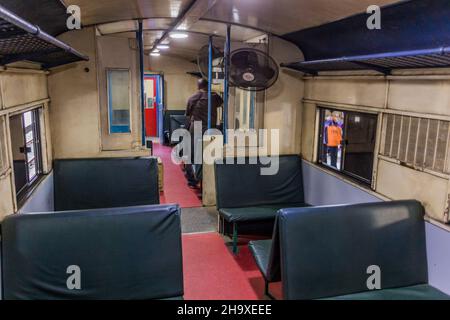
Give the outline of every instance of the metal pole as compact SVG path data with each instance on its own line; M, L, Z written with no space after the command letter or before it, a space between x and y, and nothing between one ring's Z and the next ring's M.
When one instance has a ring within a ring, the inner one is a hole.
M223 133L224 139L223 137L224 144L227 144L228 115L229 99L229 72L230 62L231 40L231 25L227 25L226 40L225 46L224 61L224 93L223 116Z
M142 146L146 146L145 119L145 107L144 84L144 56L143 33L143 26L142 21L138 21L138 28L137 37L139 49L139 56L140 78L140 85L141 107L141 114L142 134Z
M213 39L211 35L209 38L209 52L208 73L208 123L206 128L211 129L212 107L212 67L213 43Z

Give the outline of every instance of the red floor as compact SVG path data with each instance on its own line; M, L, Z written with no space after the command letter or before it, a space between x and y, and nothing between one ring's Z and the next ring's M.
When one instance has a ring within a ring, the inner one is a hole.
M183 259L185 299L190 300L254 300L265 299L264 292L264 281L247 246L242 245L237 256L233 255L221 236L215 232L199 234L183 234ZM154 155L161 158L164 166L164 193L160 196L161 203L178 203L182 208L201 207L202 203L196 192L188 187L182 170L179 165L174 164L171 159L171 148L154 143ZM271 284L271 292L277 296L280 291L280 284Z
M246 244L240 247L238 255L234 256L224 242L221 236L216 233L205 233L203 234L189 234L183 235L183 261L185 294L184 296L186 300L254 300L265 299L264 294L264 281ZM279 283L271 284L271 292L278 297L281 288Z
M182 171L180 166L173 163L171 159L171 154L172 148L155 143L153 144L153 155L161 158L163 162L164 176L164 192L161 194L160 199L161 204L170 204L177 203L183 208L201 207L202 203L198 196L198 191L192 189L187 186L187 182Z

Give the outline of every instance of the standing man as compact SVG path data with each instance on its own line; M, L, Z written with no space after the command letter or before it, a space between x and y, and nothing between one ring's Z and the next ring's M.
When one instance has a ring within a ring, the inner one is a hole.
M331 166L337 168L338 150L342 143L343 134L342 129L338 121L338 114L335 112L333 112L331 120L329 123L327 123L324 129L324 141L331 159Z
M187 104L186 115L188 118L188 129L190 132L192 141L191 144L191 162L194 162L194 146L200 142L194 140L194 122L201 122L202 126L202 137L208 128L208 81L202 78L198 80L197 86L199 91L189 98ZM188 181L188 185L192 188L196 188L198 184L201 170L201 164L194 174L193 164L186 164L186 174ZM217 93L213 92L212 94L211 123L211 128L216 128L217 122L217 109L223 104L223 100Z

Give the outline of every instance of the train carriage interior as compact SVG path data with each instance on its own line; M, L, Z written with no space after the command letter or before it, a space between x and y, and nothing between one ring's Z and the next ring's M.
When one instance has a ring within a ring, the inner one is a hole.
M269 302L276 300L450 300L450 2L444 0L0 0L0 292L2 300L253 300Z

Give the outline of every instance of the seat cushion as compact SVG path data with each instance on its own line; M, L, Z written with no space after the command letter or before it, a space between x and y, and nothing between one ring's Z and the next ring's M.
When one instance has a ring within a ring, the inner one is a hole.
M268 279L268 269L270 253L272 245L272 240L260 240L256 241L249 241L249 248L254 258L259 269L263 275L266 280Z
M450 296L427 284L398 288L370 291L353 294L346 295L329 298L326 300L450 300Z
M308 205L304 203L292 203L290 204L281 204L262 206L257 206L238 208L224 208L219 210L219 213L226 221L231 222L260 221L265 220L274 220L276 216L278 210L285 208L307 207Z

